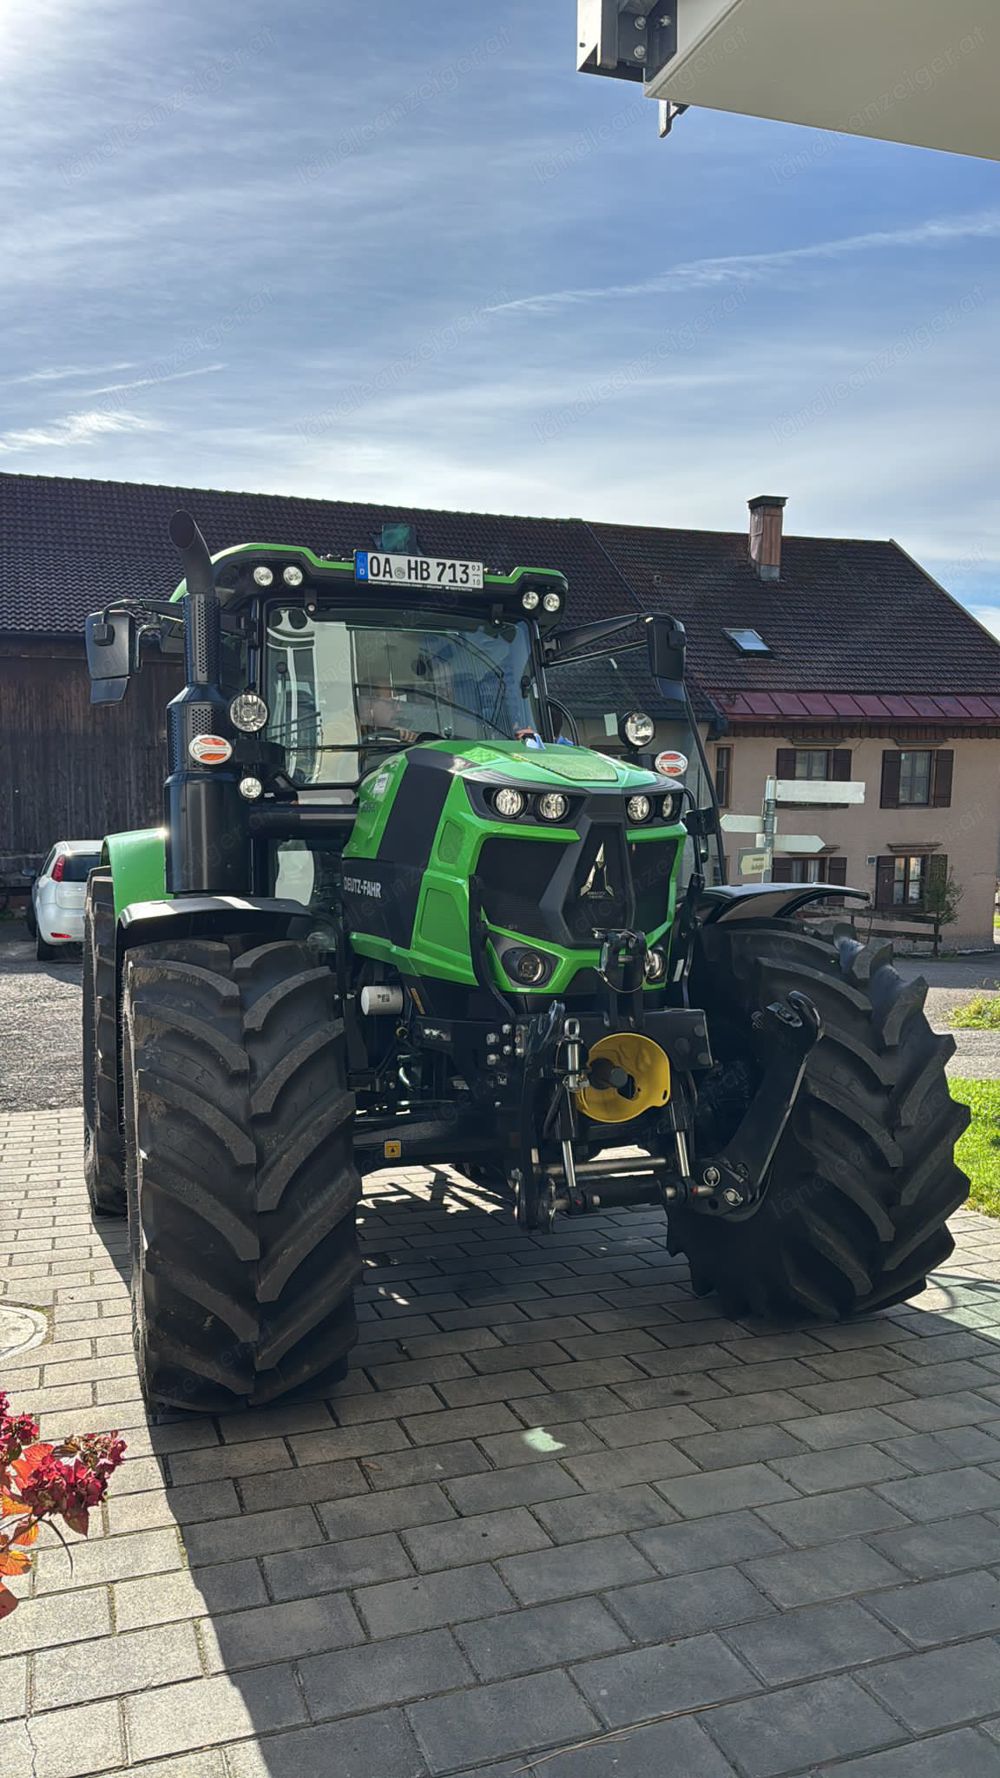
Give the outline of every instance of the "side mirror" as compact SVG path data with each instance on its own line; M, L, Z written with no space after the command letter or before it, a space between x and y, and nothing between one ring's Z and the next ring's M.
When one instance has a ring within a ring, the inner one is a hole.
M102 613L91 614L85 621L85 636L88 667L92 683L91 703L121 702L127 690L130 676L137 667L137 629L132 613L116 612L107 616Z
M655 615L646 619L648 654L651 673L655 679L665 681L671 686L682 686L685 674L686 634L684 626L680 621L665 615Z

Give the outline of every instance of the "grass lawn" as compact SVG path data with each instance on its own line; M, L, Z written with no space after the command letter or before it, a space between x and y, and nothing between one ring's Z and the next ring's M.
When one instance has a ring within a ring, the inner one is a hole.
M959 1165L971 1178L970 1207L995 1217L1000 1217L1000 1080L967 1080L952 1078L950 1084L953 1097L969 1105L973 1114L972 1122L958 1144L956 1158Z

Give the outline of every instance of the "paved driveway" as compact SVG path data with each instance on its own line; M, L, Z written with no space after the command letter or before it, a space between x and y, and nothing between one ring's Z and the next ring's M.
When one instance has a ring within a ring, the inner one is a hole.
M363 1334L349 1382L336 1399L219 1421L176 1417L149 1424L138 1397L129 1335L124 1229L90 1225L80 1178L80 1114L65 1110L0 1118L0 1251L6 1296L51 1316L51 1339L2 1365L18 1403L43 1410L43 1431L125 1428L132 1452L92 1541L42 1548L32 1595L0 1628L0 1773L48 1778L132 1770L158 1778L664 1778L996 1778L1000 1771L1000 1226L968 1213L957 1219L959 1253L918 1304L855 1325L782 1329L722 1319L714 1302L691 1297L685 1267L668 1259L660 1215L628 1212L563 1224L551 1238L519 1235L500 1206L452 1175L382 1174L367 1182L363 1223L368 1266Z

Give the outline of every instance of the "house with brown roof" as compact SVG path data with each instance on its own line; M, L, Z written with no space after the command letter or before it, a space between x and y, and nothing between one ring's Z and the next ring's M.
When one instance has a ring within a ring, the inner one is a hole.
M558 567L568 575L572 622L618 614L670 611L687 627L692 690L721 804L733 816L759 816L767 778L864 783L864 804L778 808L778 835L806 832L822 839L822 851L777 854L775 876L847 884L870 891L890 924L920 913L933 880L952 877L964 892L950 942L965 946L991 945L1000 830L1000 644L895 542L784 536L784 498L763 496L751 501L748 529L731 533L433 510L68 478L0 474L0 869L41 855L60 834L84 837L160 819L165 704L178 683L174 664L153 660L123 705L92 709L81 638L85 614L122 593L162 596L179 574L166 523L179 506L194 511L213 551L251 539L305 544L341 556L373 543L385 523L409 522L427 553L479 560L500 571L521 564ZM557 691L572 708L585 739L613 751L618 746L614 719L624 708L655 704L655 690L636 655L623 651L597 666L562 669ZM755 840L728 835L730 875Z

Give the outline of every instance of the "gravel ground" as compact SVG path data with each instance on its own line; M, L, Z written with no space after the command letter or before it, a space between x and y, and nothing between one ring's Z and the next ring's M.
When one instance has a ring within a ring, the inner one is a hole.
M13 935L0 937L0 1110L57 1109L80 1105L82 1098L79 1020L81 969L79 953L68 954L65 962L37 963L30 942L16 929ZM1000 953L996 961L990 956L939 961L914 958L899 959L897 965L906 980L924 974L932 983L926 1007L935 1030L947 1031L951 1009L1000 981ZM956 1031L957 1050L948 1072L964 1078L1000 1078L1000 1031Z

